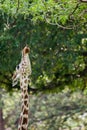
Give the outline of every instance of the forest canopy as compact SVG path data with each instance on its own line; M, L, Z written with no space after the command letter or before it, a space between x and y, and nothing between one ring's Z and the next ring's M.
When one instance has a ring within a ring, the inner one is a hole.
M58 92L68 87L72 91L79 89L83 90L86 88L87 82L86 78L87 74L87 3L79 0L38 0L1 0L0 5L0 88L6 88L9 92L12 88L12 75L14 71L15 67L20 61L22 48L27 44L28 44L31 50L30 56L32 67L31 85L29 86L29 90L36 93L41 91L46 92ZM20 88L17 85L16 88Z

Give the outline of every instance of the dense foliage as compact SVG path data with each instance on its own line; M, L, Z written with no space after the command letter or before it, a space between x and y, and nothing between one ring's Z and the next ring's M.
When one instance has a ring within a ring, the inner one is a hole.
M87 4L76 0L68 0L70 1L64 0L29 0L15 0L9 1L11 0L5 0L0 2L0 83L0 87L3 87L9 90L12 88L11 80L12 74L14 70L16 65L20 62L21 52L22 48L27 44L31 47L31 52L30 56L32 64L32 80L30 88L33 92L42 91L60 91L67 86L72 90L78 89L79 88L83 90L86 88L86 80L87 62L86 58L87 54L87 34L86 30L87 26Z

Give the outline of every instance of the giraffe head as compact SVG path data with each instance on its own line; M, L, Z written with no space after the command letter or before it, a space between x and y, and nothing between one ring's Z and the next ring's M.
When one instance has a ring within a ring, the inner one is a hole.
M27 46L26 45L22 51L23 56L24 55L29 53L30 52L30 48Z

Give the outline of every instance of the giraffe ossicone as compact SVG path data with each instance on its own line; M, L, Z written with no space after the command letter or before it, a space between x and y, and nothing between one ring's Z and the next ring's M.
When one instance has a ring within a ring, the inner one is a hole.
M20 64L17 66L12 78L12 86L14 86L18 84L19 81L21 90L22 98L22 111L21 111L19 123L18 130L28 130L29 114L29 100L28 89L28 85L30 80L31 70L31 65L29 57L30 50L31 49L27 46L26 45L22 51L22 56Z

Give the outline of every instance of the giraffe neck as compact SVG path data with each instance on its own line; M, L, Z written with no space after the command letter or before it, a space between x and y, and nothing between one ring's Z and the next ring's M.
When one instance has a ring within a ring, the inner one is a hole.
M31 65L29 57L28 53L29 55L30 51L30 48L27 46L26 45L22 51L22 56L20 64L17 66L13 76L12 78L13 84L14 87L18 82L18 81L20 82L20 86L22 95L22 107L19 123L18 130L28 130L28 123L29 109L29 102L28 87L28 82L30 81L31 69Z
M29 57L29 55L27 54L23 55L22 56L22 63L28 65L30 68L31 69L31 65ZM32 70L30 70L30 71L31 71Z
M23 76L22 79L20 81L21 88L22 100L22 109L19 122L18 130L28 130L28 125L29 111L29 101L28 88L28 80L26 77L23 83Z
M22 54L22 59L27 61L29 59L29 55L27 54L23 55Z

